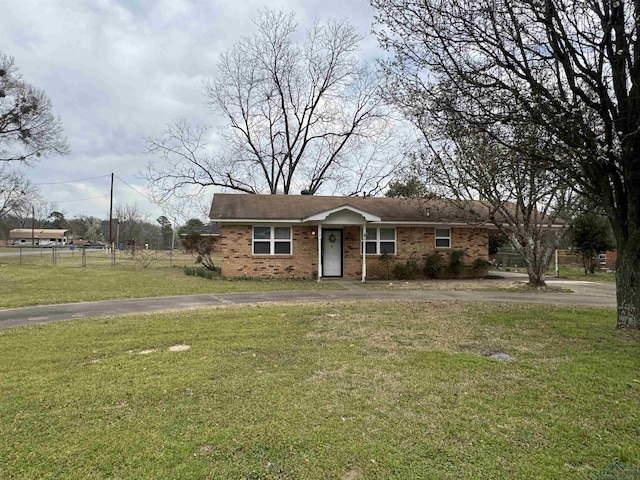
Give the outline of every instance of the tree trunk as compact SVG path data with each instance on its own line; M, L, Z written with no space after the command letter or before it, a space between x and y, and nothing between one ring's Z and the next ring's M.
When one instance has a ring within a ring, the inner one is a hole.
M617 321L616 328L631 328L640 329L640 247L639 242L630 242L626 245L622 245L623 248L619 248L616 263L616 282L617 304Z
M531 266L527 266L527 271L529 279L528 285L536 287L546 287L546 270L548 265L543 267L540 265L535 265L535 268Z
M529 279L528 285L535 287L546 287L546 272L549 266L555 247L539 242L535 242L533 248L528 248L526 247L519 249L524 258Z

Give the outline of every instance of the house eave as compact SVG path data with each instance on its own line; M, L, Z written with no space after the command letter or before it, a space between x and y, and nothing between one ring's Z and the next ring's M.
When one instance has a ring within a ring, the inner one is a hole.
M368 224L375 225L413 226L423 226L427 227L438 226L469 227L477 227L490 228L495 226L489 223L475 223L440 221L431 221L425 222L421 221L385 220L368 220ZM219 224L268 224L272 223L287 224L300 224L315 225L322 222L322 219L314 219L309 217L304 219L258 219L254 218L240 219L215 219Z
M304 222L300 219L258 219L254 218L238 219L221 219L217 218L216 221L221 224L267 224L271 223L292 224L300 224Z

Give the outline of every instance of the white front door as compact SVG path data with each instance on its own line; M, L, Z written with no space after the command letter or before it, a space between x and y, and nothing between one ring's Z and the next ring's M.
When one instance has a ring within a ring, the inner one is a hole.
M343 233L342 230L336 229L322 229L322 273L323 277L340 277L343 275L342 270L342 237Z

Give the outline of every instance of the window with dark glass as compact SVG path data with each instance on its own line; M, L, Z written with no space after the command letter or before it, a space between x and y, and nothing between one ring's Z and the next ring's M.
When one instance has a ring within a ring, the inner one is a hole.
M451 229L447 228L445 229L441 229L435 228L435 244L436 248L451 248Z
M291 255L291 227L275 227L253 226L253 255Z
M370 255L391 254L396 254L396 228L390 227L372 228L374 227L366 229L367 234L365 244L365 252Z

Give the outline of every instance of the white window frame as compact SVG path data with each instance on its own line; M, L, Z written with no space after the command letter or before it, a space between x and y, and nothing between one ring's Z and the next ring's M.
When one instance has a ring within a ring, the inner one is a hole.
M385 226L381 227L365 227L365 231L372 229L376 230L376 240L371 240L367 234L364 240L363 245L364 252L366 252L367 243L371 243L375 242L376 249L376 253L366 253L366 255L373 256L378 255L382 255L380 247L380 243L388 243L392 242L394 249L393 253L387 253L387 255L397 255L397 231L396 227L388 227ZM394 234L394 240L380 240L380 229L388 229L393 230Z
M434 244L435 248L442 249L447 249L452 248L452 229L450 228L434 228ZM438 230L448 230L448 235L446 236L438 236ZM448 242L448 246L439 246L438 244L438 240L445 240L445 238Z
M293 255L292 227L288 225L254 225L252 228L252 256L289 256ZM269 239L255 239L255 228L270 228L270 235ZM269 242L269 253L255 253L255 242L262 243ZM289 239L275 238L275 230L278 228L289 228ZM289 253L275 253L275 243L284 243L289 242Z

